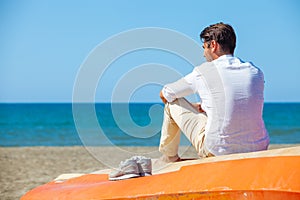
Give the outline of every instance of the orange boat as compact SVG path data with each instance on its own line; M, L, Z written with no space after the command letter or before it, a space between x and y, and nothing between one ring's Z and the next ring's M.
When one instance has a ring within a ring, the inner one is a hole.
M300 199L300 147L289 148L244 154L240 154L210 158L200 160L186 161L171 164L161 171L151 176L130 179L118 181L108 181L108 174L88 174L62 181L54 181L38 187L30 191L21 198L21 200L62 199L82 200L95 199L273 199Z

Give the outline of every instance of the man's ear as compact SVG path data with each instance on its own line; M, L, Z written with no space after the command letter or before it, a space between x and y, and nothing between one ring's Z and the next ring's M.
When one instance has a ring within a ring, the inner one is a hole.
M210 45L212 52L216 52L218 48L218 43L214 40L213 39L210 43Z

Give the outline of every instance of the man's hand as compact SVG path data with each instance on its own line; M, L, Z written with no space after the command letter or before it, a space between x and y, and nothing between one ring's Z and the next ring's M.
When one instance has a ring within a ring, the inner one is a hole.
M201 112L199 113L205 112L202 108L200 103L192 103L193 107L199 112Z
M163 95L162 90L160 92L160 97L163 103L166 104L167 102L167 101Z

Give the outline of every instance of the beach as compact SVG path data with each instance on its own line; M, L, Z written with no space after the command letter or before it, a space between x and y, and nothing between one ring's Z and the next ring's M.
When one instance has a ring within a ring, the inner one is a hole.
M70 173L90 173L99 170L108 168L107 166L96 159L87 150L87 149L81 146L74 146L70 147L0 147L0 186L1 184L0 193L0 200L18 199L29 190L53 180L61 174ZM105 159L114 159L117 163L123 159L117 152L114 147L93 147L100 152L106 152L107 158ZM158 147L121 147L129 151L134 152L156 151ZM184 155L186 157L195 157L197 156L193 148L189 148Z
M0 200L18 199L28 191L38 186L51 181L61 174L70 173L90 173L99 170L109 168L104 164L97 160L93 155L89 153L85 147L79 146L74 146L70 147L1 147L0 150L0 186L1 184L0 193ZM94 147L97 151L106 152L105 154L108 158L113 159L118 162L122 160L121 156L117 152L114 147ZM122 148L132 152L137 152L156 151L158 147L122 147ZM198 157L194 149L190 147L186 149L183 155L184 158ZM294 145L271 145L270 149L286 147Z

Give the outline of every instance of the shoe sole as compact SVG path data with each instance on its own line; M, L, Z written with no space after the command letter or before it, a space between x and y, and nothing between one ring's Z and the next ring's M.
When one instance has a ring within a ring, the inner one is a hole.
M121 176L115 177L109 177L109 180L114 181L121 180L125 180L126 179L140 177L140 175L138 174L126 174Z

